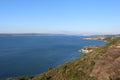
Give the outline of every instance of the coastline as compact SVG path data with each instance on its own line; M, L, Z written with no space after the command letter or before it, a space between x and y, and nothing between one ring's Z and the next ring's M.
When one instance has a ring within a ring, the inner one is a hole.
M98 40L106 42L108 42L106 39L106 37L100 37L96 38L82 38L85 40Z
M31 79L29 80L116 80L120 79L120 76L118 75L120 71L119 68L120 66L117 65L120 65L119 63L120 59L120 55L119 53L118 55L120 46L120 41L117 40L119 39L116 39L109 42L109 43L105 45L100 47L96 50L93 52L89 54L87 54L78 59L72 61L67 63L65 63L59 66L48 71L33 77L33 78L30 79L29 77L27 80ZM117 47L117 50L115 55L113 51L116 50ZM114 54L114 56L110 56L112 55ZM109 74L108 71L110 72ZM113 73L115 74L110 74ZM111 64L112 62L112 66ZM116 56L118 57L115 57Z
M106 56L102 54L105 54L109 56L109 54L108 55L105 51L109 49L109 48L113 49L113 48L117 49L115 48L119 49L120 48L119 44L118 46L114 45L118 43L115 42L119 40L116 40L118 39L114 40L111 41L107 44L103 46L99 47L91 53L83 56L75 60L62 64L61 65L56 67L56 68L51 69L46 72L40 74L36 76L31 77L33 78L29 77L26 78L29 78L25 80L48 80L48 79L50 75L50 79L53 80L68 80L72 78L74 80L80 79L83 80L93 80L96 78L93 76L97 76L94 74L94 70L95 72L96 68L93 67L95 66L99 66L98 64L101 64L100 66L102 66L106 68L106 66L107 64L106 62L104 66L103 63L101 63L101 61L100 57L103 58L100 56ZM69 73L70 75L72 72L72 75L76 75L72 77L69 77ZM22 77L20 77L16 80L21 80L21 78L25 79ZM95 61L98 60L100 59L100 63ZM103 57L104 62L107 59ZM81 74L77 76L76 74ZM87 74L91 75L89 76L89 78ZM58 77L57 75L59 75L59 79ZM107 78L105 77L102 78L106 78L104 80ZM109 58L108 56L108 61L109 59ZM109 74L106 75L109 76ZM111 52L110 54L112 54ZM12 78L11 80L13 80ZM114 56L113 57L114 59ZM104 77L104 74L103 75ZM66 76L63 76L64 75Z
M100 47L101 46L93 46L87 45L89 46L85 46L81 49L77 51L81 53L83 54L87 54L92 52ZM101 37L93 37L95 38L91 37L87 38L82 38L85 40L99 40L107 43L108 41L107 42L107 37L103 36Z
M15 53L17 53L22 50L23 52L25 51L29 51L24 53L27 53L23 55L23 54L16 55L16 56L14 59L14 55L10 55L11 58L13 56L13 59L9 61L10 64L15 60L15 65L16 67L14 68L14 64L9 66L9 65L4 63L7 63L3 61L1 64L3 67L0 68L2 69L1 72L3 73L6 69L10 72L4 74L2 74L0 76L1 78L5 78L10 76L11 77L15 77L24 75L26 75L26 72L28 76L34 75L38 75L36 74L42 73L48 70L48 67L50 67L54 68L67 62L73 61L73 60L77 59L83 55L84 54L79 54L78 49L83 47L87 45L93 45L95 44L100 45L105 43L101 41L86 41L82 39L85 37L81 36L80 37L78 36L56 36L51 37L46 36L46 37L41 36L33 37L26 37L22 36L24 37L12 37L13 41L14 42L9 41L11 40L11 37L7 37L7 41L6 38L3 38L3 42L0 43L3 43L5 45L10 45L15 47L19 46L20 50L19 50L16 48L11 48L10 46L9 50L13 49L11 50L15 51L14 50L18 51ZM46 54L48 53L51 57L48 58L40 57L45 54L40 54L42 49L44 49L44 47L46 51L44 52L49 51ZM49 44L47 43L41 42L41 37L45 42L45 40L50 41L49 45L52 45L49 47L50 51L47 49L45 48L48 46L42 46L42 44L45 45ZM27 42L32 42L31 44L27 45L25 44L26 47L24 49L24 44L22 43L20 43L24 41L28 44ZM37 48L32 45L39 45L41 44L38 49L36 49ZM27 65L23 67L25 68L23 69L21 68L23 63ZM6 59L4 55L1 59L2 60ZM16 71L16 74L12 74L12 73ZM11 54L12 54L12 51L8 53ZM35 49L34 51L30 50L32 49ZM20 60L20 64L16 64L19 63L19 59ZM9 76L5 76L8 74L9 73ZM43 59L41 61L41 58L45 58ZM33 73L33 72L37 72L38 73ZM6 67L10 66L9 67L9 68ZM16 42L17 39L17 44ZM55 47L54 45L55 42ZM25 49L28 48L27 50ZM37 52L35 51L38 50ZM36 53L38 54L33 54ZM33 58L35 59L30 59ZM63 42L64 40L64 44ZM4 54L3 52L2 54ZM4 64L2 64L3 62ZM18 68L19 66L19 70ZM12 67L13 69L11 69ZM22 40L19 40L20 39ZM60 43L62 44L59 44ZM30 57L27 57L28 56ZM21 59L22 58L24 59ZM26 59L28 60L25 60ZM28 67L29 66L31 67ZM15 69L17 70L14 70ZM25 71L25 74L24 73Z
M83 54L87 54L93 52L94 50L99 48L101 46L86 46L81 49L77 51L80 52Z
M95 42L94 41L87 41L88 43L83 43L87 45L92 45L93 44L94 45L94 43L100 45L105 43L101 41L95 41ZM72 52L73 50L70 51L74 54L77 54L78 56L83 54L79 54L79 52L77 51L80 48L80 46L78 46L78 48L76 50L74 50L75 51L75 53ZM70 62L73 61L79 58L80 58L75 56L76 58L73 59L74 59L66 62ZM79 39L84 41L83 39L84 37L81 38L77 38L77 41L78 41L77 44L78 45ZM59 65L63 65L63 64L66 63L65 61L65 62ZM80 41L79 45L81 44L81 41ZM40 72L41 74L45 72ZM82 46L81 47L84 47L85 45ZM40 73L37 73L36 75ZM70 37L70 39L72 38ZM82 56L80 56L81 58ZM58 65L56 67L58 66L60 66ZM49 66L47 68L48 69ZM50 66L51 68L52 66ZM71 59L71 57L70 58ZM90 44L89 44L90 43ZM69 53L70 54L70 53ZM73 55L72 56L73 56ZM55 68L55 67L54 67ZM42 69L42 68L41 68ZM11 76L12 77L12 76ZM15 77L16 77L16 76Z

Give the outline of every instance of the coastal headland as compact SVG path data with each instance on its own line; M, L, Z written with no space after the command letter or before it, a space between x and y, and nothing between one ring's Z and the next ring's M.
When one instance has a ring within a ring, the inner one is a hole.
M115 39L110 39L106 45L95 48L96 49L91 52L86 54L79 58L75 60L64 64L55 68L48 70L48 71L38 75L30 77L26 76L18 77L14 79L10 78L6 80L120 80L120 38L113 38Z

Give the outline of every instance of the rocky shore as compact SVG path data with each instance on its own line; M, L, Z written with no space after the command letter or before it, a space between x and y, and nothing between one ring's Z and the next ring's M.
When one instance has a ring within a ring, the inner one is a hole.
M92 52L100 46L87 46L78 51L84 54L86 54Z

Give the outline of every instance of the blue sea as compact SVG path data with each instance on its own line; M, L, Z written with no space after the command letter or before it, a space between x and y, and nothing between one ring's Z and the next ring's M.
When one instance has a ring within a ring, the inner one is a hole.
M74 60L78 58L83 55L77 51L85 46L96 45L101 45L105 44L105 42L97 40L86 40L82 39L86 37L82 36L74 36L60 35L38 36L39 35L35 36L27 36L21 35L23 36L1 36L0 39L0 78L13 77L25 75L29 75L29 76L38 74L44 72L48 70L48 67L55 67L64 63L67 62Z

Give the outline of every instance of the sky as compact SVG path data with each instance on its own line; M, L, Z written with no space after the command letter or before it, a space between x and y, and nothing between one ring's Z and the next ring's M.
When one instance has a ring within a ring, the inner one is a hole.
M53 33L71 34L120 34L120 0L0 0L0 33Z

